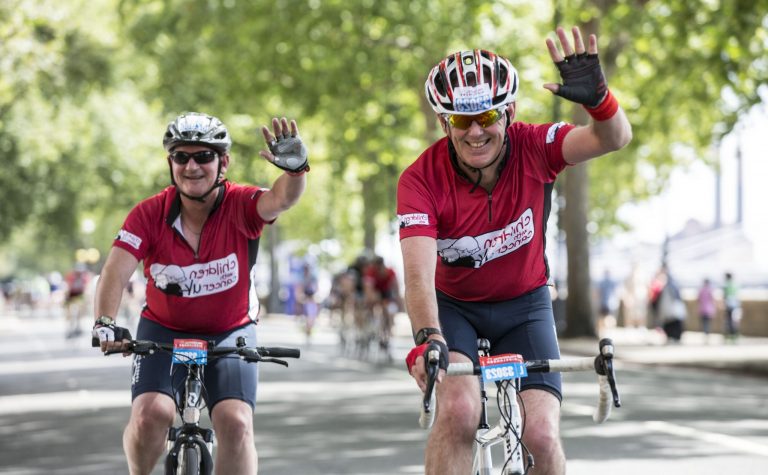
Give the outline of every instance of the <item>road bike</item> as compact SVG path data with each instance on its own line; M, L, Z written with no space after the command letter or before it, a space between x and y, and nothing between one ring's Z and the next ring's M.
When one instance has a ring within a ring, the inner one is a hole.
M173 368L185 367L186 373L183 384L173 396L181 421L180 425L169 428L167 442L167 453L164 466L166 475L210 475L213 470L213 450L215 443L215 435L213 430L200 425L201 410L206 407L205 388L203 382L204 367L209 361L233 354L249 363L276 363L287 367L288 363L278 358L300 358L300 349L273 347L247 347L245 336L237 338L235 347L216 346L214 341L191 339L178 339L171 343L163 343L145 340L131 340L123 350L109 350L104 354L127 353L142 356L149 355L159 351L169 353L173 359ZM94 346L99 346L98 339L94 339Z
M474 443L472 475L491 475L493 468L491 447L503 442L505 461L500 473L504 475L525 475L534 465L534 458L522 442L524 428L523 417L525 409L519 394L520 380L529 373L584 371L593 371L597 373L599 390L598 403L592 419L597 423L602 423L610 416L611 404L618 408L621 404L617 389L613 362L614 348L612 341L607 338L600 340L598 354L594 357L524 361L520 355L508 354L490 356L490 343L485 339L478 339L479 363L450 363L447 372L447 376L476 375L480 382L481 415ZM436 401L434 387L439 370L439 348L431 347L425 359L427 371L427 385L421 407L419 422L422 428L427 429L431 427L436 411ZM493 382L497 385L497 403L501 419L492 427L488 422L486 383Z

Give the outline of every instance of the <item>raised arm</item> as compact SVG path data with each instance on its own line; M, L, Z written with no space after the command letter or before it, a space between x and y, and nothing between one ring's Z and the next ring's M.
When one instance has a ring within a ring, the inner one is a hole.
M574 46L571 45L564 30L558 26L556 32L562 48L562 54L553 40L548 38L546 42L551 58L560 71L563 83L559 84L548 83L543 86L559 96L583 105L592 118L589 125L575 127L565 138L563 144L563 153L566 163L576 164L619 149L627 145L632 137L631 126L625 114L608 88L598 58L597 39L594 34L590 35L588 50L584 45L579 28L574 26L572 30Z
M271 188L260 197L257 206L259 214L265 221L271 221L298 202L306 187L306 173L309 169L307 151L300 137L296 121L292 120L289 124L286 118L279 119L273 117L272 122L274 136L267 127L262 127L262 132L270 150L261 150L260 155L271 163L285 171L273 184Z

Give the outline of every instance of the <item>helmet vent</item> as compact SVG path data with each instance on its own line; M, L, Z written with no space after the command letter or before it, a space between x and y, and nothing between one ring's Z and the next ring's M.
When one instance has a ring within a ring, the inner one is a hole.
M461 85L458 81L458 75L455 69L454 69L450 71L449 76L449 84L457 85Z
M502 85L506 84L507 81L508 71L506 68L499 68L498 75L498 84Z
M434 86L437 91L439 95L443 96L446 95L446 90L443 78L443 74L440 74L435 78L434 82Z

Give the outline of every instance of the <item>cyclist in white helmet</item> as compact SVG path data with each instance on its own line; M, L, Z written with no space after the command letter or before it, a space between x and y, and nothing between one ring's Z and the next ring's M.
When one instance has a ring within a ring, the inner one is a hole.
M183 113L169 124L163 138L172 185L135 206L119 231L101 273L95 298L95 323L93 333L102 350L121 350L131 333L116 320L123 291L141 260L147 281L146 300L137 329L137 338L170 343L177 338L194 338L234 347L237 337L244 336L249 345L256 345L256 325L259 309L253 273L262 228L297 203L305 188L308 167L307 150L299 136L296 121L273 118L272 129L261 127L268 148L259 153L262 157L285 171L269 189L232 183L224 179L231 162L230 152L232 141L229 132L220 120L205 113ZM216 473L257 473L257 456L253 441L253 415L258 377L257 366L235 358L221 358L207 365L204 377L205 397L218 442L214 464ZM152 355L134 358L131 386L133 399L130 419L124 433L123 442L131 475L150 474L164 450L166 435L175 418L174 394L182 393L183 371L171 371L171 356L159 351Z
M549 271L545 255L545 231L550 208L550 196L556 176L565 168L624 147L631 139L631 125L607 86L597 57L597 39L591 34L585 47L579 28L572 28L573 44L561 27L556 32L562 52L551 38L545 42L562 78L562 84L544 84L545 88L566 99L583 105L593 119L583 127L564 123L530 124L516 121L516 100L520 87L517 71L506 58L485 50L460 51L445 58L428 73L424 92L447 136L430 146L399 178L397 203L406 292L405 298L416 344L406 360L409 371L423 391L425 376L423 353L429 348L441 348L441 369L451 362L477 361L477 337L490 339L492 353L520 353L527 359L559 358L559 352L548 285ZM441 370L437 386L439 411L426 448L426 474L463 474L471 471L472 443L481 413L477 377L444 377ZM559 373L529 375L521 381L526 423L523 442L535 458L535 474L564 474L565 460L559 436L561 385Z

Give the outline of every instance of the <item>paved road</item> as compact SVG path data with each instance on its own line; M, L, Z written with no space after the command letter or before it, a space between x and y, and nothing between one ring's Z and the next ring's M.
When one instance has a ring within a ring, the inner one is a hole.
M425 435L416 425L417 390L400 366L400 355L407 350L407 339L398 340L396 364L361 362L339 356L334 333L322 327L309 347L293 322L276 316L264 320L261 330L261 344L302 346L302 358L287 368L264 365L256 415L257 439L262 474L422 474L421 461ZM595 426L588 417L596 389L591 375L577 374L566 375L563 432L570 475L601 473L614 474L764 474L768 461L768 386L762 378L729 373L644 364L628 360L618 365L623 405L605 425ZM117 356L102 358L88 347L87 337L66 341L60 321L42 318L20 320L0 315L0 473L26 475L49 473L66 474L126 473L119 439L130 409L126 378L130 360Z

